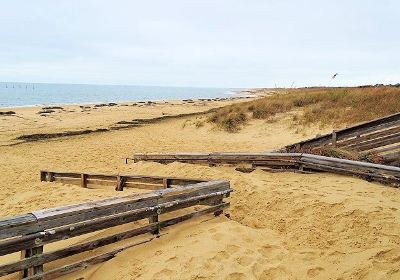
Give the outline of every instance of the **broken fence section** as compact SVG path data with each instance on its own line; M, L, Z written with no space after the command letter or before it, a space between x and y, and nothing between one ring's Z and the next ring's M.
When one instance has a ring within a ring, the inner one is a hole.
M21 259L0 265L0 277L14 273L19 273L21 279L29 280L38 279L52 279L111 259L118 253L126 249L149 241L159 234L161 229L198 216L209 214L220 215L225 208L229 207L229 202L223 201L233 192L228 181L200 181L189 179L181 185L170 185L163 189L153 191L143 194L136 194L79 204L36 211L23 215L5 218L0 220L0 256L21 252ZM68 246L52 251L45 251L45 245L59 241L138 221L146 218L150 224L137 227L116 233L114 231L108 235L92 240ZM46 269L47 264L60 259L85 252L146 233L152 233L154 236L142 241L119 247L97 255L92 255L88 258L83 257L78 261L59 266L51 265L50 269ZM62 177L75 178L79 179L79 174L73 173L41 172L41 180L49 179L55 181ZM149 177L133 176L127 176L128 180L142 178L144 182L148 182ZM152 177L158 179L158 183L172 178ZM88 181L99 178L96 173L95 177L87 176ZM185 214L179 211L179 215L174 211L186 209ZM114 179L111 175L102 179Z
M243 164L249 164L254 168L288 170L323 171L340 174L357 176L370 181L375 181L397 187L400 186L400 168L398 167L341 159L315 155L302 153L181 153L177 154L134 154L133 161L152 161L162 163L170 163L175 161L187 163L215 165L220 164L232 164L236 165Z
M286 146L282 151L289 152L312 152L312 149L320 147L336 147L346 150L364 153L373 153L379 156L388 164L395 166L400 166L400 112L386 117L377 119L333 132L329 134L324 135Z

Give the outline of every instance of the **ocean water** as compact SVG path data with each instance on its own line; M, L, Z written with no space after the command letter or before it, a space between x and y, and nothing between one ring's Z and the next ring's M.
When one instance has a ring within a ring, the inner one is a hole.
M97 103L134 101L157 100L168 100L227 97L237 90L226 88L200 88L178 87L141 86L123 85L99 85L77 84L26 83L4 82L0 82L0 107L11 107L41 105L72 104Z

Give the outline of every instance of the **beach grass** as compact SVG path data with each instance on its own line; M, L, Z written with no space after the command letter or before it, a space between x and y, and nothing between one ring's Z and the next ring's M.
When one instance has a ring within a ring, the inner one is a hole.
M370 120L398 112L400 107L400 87L383 86L379 87L338 88L316 88L294 89L285 90L274 95L243 103L230 105L220 109L209 116L208 121L213 124L222 129L229 132L236 132L243 128L251 119L269 119L279 113L294 112L299 112L293 115L292 121L295 126L305 127L311 125L318 125L321 127L328 125L338 128L348 125ZM261 93L268 91L268 89L258 91Z

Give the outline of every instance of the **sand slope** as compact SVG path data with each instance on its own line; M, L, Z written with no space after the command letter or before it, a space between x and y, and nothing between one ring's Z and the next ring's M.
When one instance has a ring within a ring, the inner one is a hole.
M71 275L63 279L76 279L80 277L87 279L400 279L400 190L353 178L328 174L265 173L259 170L249 174L237 172L231 167L210 167L178 163L163 165L155 163L138 163L125 165L123 158L137 152L216 151L268 151L316 134L316 129L306 130L305 135L296 133L290 126L287 116L281 116L276 122L256 121L239 133L231 134L215 130L207 124L196 129L196 122L202 119L191 118L172 120L137 128L23 144L0 148L1 157L0 206L1 216L23 213L31 210L125 194L107 190L82 189L76 186L39 182L39 169L68 170L213 178L228 179L236 191L231 197L230 219L223 216L218 218L206 217L175 226L164 231L165 236L121 253L114 259L82 272ZM99 249L91 254L103 251Z

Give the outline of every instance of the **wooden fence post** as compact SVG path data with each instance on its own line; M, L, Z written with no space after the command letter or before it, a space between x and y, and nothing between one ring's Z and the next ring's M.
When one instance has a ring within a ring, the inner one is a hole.
M126 177L118 175L117 178L117 185L115 189L117 191L123 191L123 189L125 185L126 181Z
M163 178L163 186L165 189L170 187L170 180L167 178Z
M149 220L150 225L152 223L158 223L159 221L159 215L157 214L155 215L153 215L148 218ZM158 227L157 229L151 232L154 235L158 235L160 232L160 228Z
M41 182L47 181L46 180L46 172L44 171L40 171L40 178Z
M32 253L32 249L27 249L22 251L21 250L21 255L20 259L23 260L23 259L31 257ZM27 268L21 271L20 272L20 277L18 278L22 279L27 277L30 276L29 270L31 269Z
M161 214L161 209L157 209L156 214L149 217L148 219L150 224L154 223L158 223L159 221L159 214ZM154 235L159 235L160 233L160 226L158 226L157 229L151 232ZM157 198L157 205L159 205L159 201Z
M81 174L81 187L86 188L87 188L87 179L88 175L86 174Z
M337 137L336 131L334 130L333 129L332 136L332 146L335 147L336 147Z
M39 255L43 253L43 244L42 246L34 247L32 250L32 256ZM43 264L40 265L34 266L33 267L33 275L43 273Z
M52 172L48 172L48 180L49 182L53 182L54 180L54 173Z

